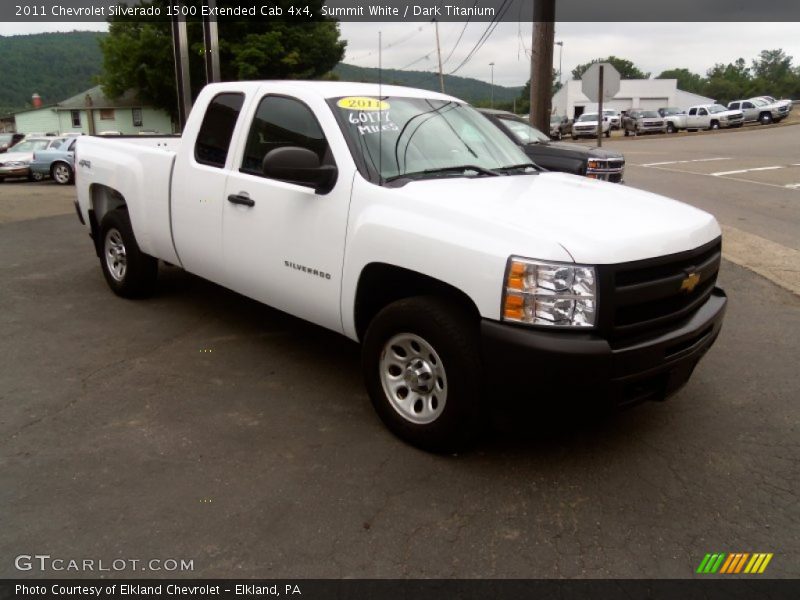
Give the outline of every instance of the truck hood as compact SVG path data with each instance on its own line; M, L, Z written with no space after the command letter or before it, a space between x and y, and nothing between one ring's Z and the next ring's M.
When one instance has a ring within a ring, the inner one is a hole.
M558 155L574 158L587 158L590 156L596 158L621 158L622 154L618 152L602 148L598 148L582 144L567 142L543 142L538 145L543 147L558 150Z
M433 212L450 224L474 231L474 237L499 236L513 244L525 245L526 239L539 249L544 241L563 247L577 263L611 264L667 255L695 248L718 237L721 231L713 216L686 204L658 195L624 186L563 173L543 173L538 175L453 178L414 181L392 191L403 196L400 200L414 206L414 211ZM524 254L528 249L522 247L510 249L512 253ZM553 259L553 256L529 256L530 258Z

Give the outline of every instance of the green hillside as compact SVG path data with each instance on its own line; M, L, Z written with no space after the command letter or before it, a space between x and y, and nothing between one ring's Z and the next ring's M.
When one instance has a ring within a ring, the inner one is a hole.
M12 36L0 36L0 116L31 106L31 96L35 92L41 96L45 105L55 103L75 95L95 85L95 78L102 71L102 55L97 42L105 33L75 31L71 32ZM491 93L491 84L475 79L453 76L445 76L446 92L473 103L488 103ZM383 73L383 82L438 91L439 81L436 73L387 69ZM378 82L378 69L339 64L333 71L342 80ZM510 102L520 94L521 87L509 88L496 85L494 89L495 102Z
M447 93L472 103L484 102L488 103L491 96L491 87L490 83L474 79L455 76L445 75L445 89ZM410 86L439 92L439 81L438 74L431 72L384 69L382 75L382 83ZM342 81L378 82L378 69L361 67L341 63L333 69ZM496 102L511 102L520 95L522 87L503 87L494 85L494 97Z
M31 96L35 92L41 96L44 104L51 104L75 95L95 85L94 77L100 73L102 66L102 57L97 40L105 34L94 32L73 32L10 36L0 36L0 114L31 106Z

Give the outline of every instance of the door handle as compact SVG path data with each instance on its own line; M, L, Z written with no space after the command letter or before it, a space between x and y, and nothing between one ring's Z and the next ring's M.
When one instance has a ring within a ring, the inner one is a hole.
M255 201L246 195L238 194L232 194L228 196L228 201L234 204L242 205L246 206L251 207L255 205Z

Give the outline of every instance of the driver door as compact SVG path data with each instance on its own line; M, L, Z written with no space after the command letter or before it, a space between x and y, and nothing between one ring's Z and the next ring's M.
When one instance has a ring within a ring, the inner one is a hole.
M319 195L310 187L266 177L262 170L263 157L272 150L289 146L307 148L317 154L322 164L336 165L325 132L311 109L300 98L267 94L253 107L244 147L227 179L223 212L223 251L229 287L261 302L331 329L341 332L340 297L341 277L352 175L340 172L332 191Z

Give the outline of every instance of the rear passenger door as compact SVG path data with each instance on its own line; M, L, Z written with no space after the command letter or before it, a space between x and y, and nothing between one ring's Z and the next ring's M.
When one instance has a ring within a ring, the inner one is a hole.
M182 147L177 156L173 174L171 203L173 235L178 255L182 265L186 270L218 283L225 284L226 278L222 242L222 222L226 181L232 164L231 141L238 138L237 127L245 101L245 94L238 92L223 92L216 95L209 103L193 147Z
M336 135L340 156L344 142L327 104L315 105L314 111L307 102L323 102L315 97L303 98L277 94L265 94L252 106L243 137L244 143L237 153L236 165L227 181L223 214L223 251L229 287L271 306L337 331L341 331L340 288L348 210L354 170L351 160L336 160L329 139ZM334 165L340 170L333 189L326 193L316 193L314 188L265 176L262 170L263 159L270 151L288 146L300 147L313 151L322 164ZM331 118L319 120L317 112Z

